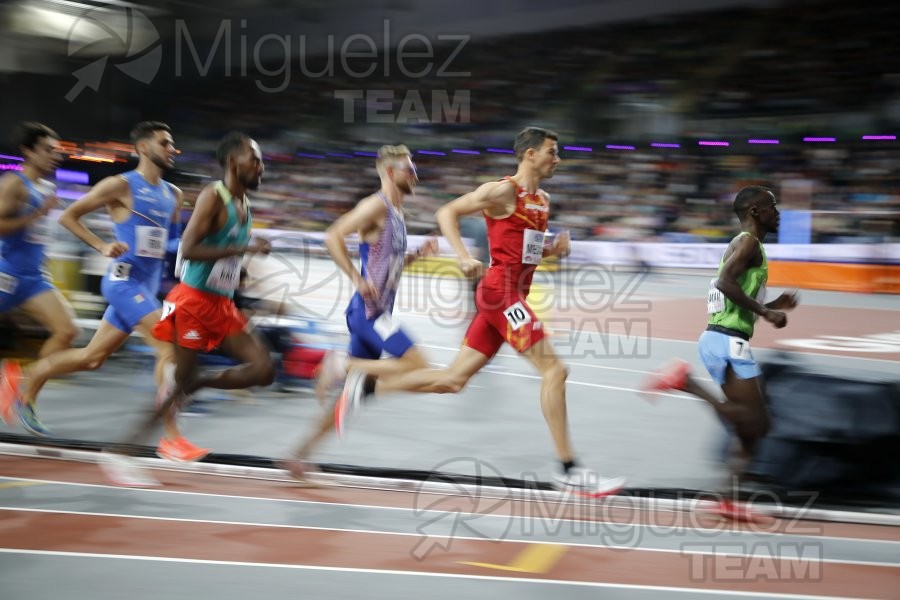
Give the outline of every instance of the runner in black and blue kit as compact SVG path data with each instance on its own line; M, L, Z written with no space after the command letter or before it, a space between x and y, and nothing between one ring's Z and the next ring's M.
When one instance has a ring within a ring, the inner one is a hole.
M59 136L50 128L40 123L28 122L19 125L14 135L14 144L23 155L22 170L0 176L0 314L18 307L47 329L50 335L39 352L39 357L46 357L67 348L78 333L72 308L43 271L45 247L53 238L54 224L46 215L58 202L53 184L45 179L53 174L61 159L58 149ZM0 415L9 424L13 424L16 414L28 429L34 417L32 407L18 402L21 367L17 361L7 360L0 365Z

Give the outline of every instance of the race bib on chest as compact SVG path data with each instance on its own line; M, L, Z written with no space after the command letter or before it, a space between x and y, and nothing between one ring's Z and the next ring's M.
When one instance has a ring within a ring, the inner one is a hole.
M753 361L750 343L748 341L735 337L729 337L729 355L731 359L745 361Z
M182 277L187 261L184 261L182 255L182 244L179 242L177 250L175 263L174 268L174 275L179 281Z
M110 281L128 281L130 277L130 271L132 267L131 263L118 262L114 262L110 264L109 273L109 277Z
M168 233L164 228L149 226L135 226L136 249L135 256L142 257L161 259L165 257L166 251L166 246Z
M517 330L532 321L530 313L529 313L521 302L517 302L504 310L503 313L507 320L509 325L513 331Z
M543 252L544 232L529 229L525 229L523 233L522 264L538 265L541 261Z
M53 239L53 223L46 215L29 224L26 236L26 241L33 244L46 245L51 243Z
M717 279L711 279L709 286L707 304L707 310L708 314L712 314L721 312L725 310L725 295L716 286Z
M0 292L9 294L13 294L17 286L17 279L11 275L0 273Z
M240 267L241 262L238 256L219 259L215 262L207 279L206 284L211 289L223 292L233 292L237 287L239 283Z

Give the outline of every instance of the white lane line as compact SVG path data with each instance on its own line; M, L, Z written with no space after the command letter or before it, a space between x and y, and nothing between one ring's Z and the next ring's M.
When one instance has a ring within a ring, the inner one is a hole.
M368 574L368 575L418 577L472 580L492 582L540 584L560 586L594 587L612 589L653 591L698 595L735 596L745 598L781 598L793 600L816 600L837 598L832 595L811 595L764 593L745 591L719 590L706 588L663 586L558 580L548 579L443 573L420 571L408 571L392 569L380 569L302 565L274 563L257 563L238 561L228 561L94 553L28 550L0 548L0 553L47 556L139 561L253 568L271 568L310 571ZM861 599L843 597L849 600L865 600Z
M442 512L428 509L334 502L325 500L306 500L235 495L154 488L124 488L119 486L21 478L4 478L27 483L53 484L64 486L97 488L132 494L142 493L222 498L240 501L253 501L303 505L332 506L351 509L382 510L406 512L426 522L424 515ZM554 522L574 524L585 527L606 525L630 527L641 531L648 530L647 536L656 536L656 530L673 531L693 531L703 534L715 533L718 529L693 525L673 525L629 523L603 518L581 519L564 517L547 514L546 516ZM900 544L900 540L885 540L853 537L817 535L813 532L777 532L761 530L736 531L721 530L732 535L765 537L774 539L788 537L821 540L884 544ZM524 499L494 498L483 498L484 502L495 501L553 505L559 510L576 505L538 498ZM454 510L462 517L514 520L520 521L532 518L514 514L496 514L459 510ZM642 513L662 513L685 512L656 507L592 506L588 508L630 509ZM51 513L83 514L103 516L130 516L126 515L104 515L100 513L22 508L0 506L0 510L14 511L18 510ZM225 523L279 527L295 527L288 525L234 522L230 521L207 521L211 523ZM594 544L584 544L584 547L614 547ZM426 495L443 496L438 492L421 492ZM194 519L174 519L190 522L208 522ZM795 526L803 519L795 518L790 526ZM545 516L542 510L538 509L538 518ZM319 529L305 526L295 526L302 529ZM168 519L148 516L139 518ZM887 565L899 566L894 563L883 563ZM341 529L341 531L356 531L351 529ZM484 539L480 538L463 538L459 539ZM581 544L571 543L575 547ZM813 521L808 526L814 527Z
M673 549L611 544L607 543L590 544L570 541L559 542L529 538L523 539L486 538L482 536L465 536L452 533L448 536L443 534L427 535L418 532L400 532L344 527L326 527L256 522L229 521L127 514L26 508L14 508L0 507L0 511L22 512L73 516L130 519L142 521L185 523L239 527L256 527L272 529L287 529L303 531L332 532L372 535L382 535L427 541L432 537L435 545L444 543L449 544L457 540L496 543L508 543L571 547L596 550L628 551L697 556L729 556L749 558L758 558L763 557L781 561L800 560L814 560L818 563L895 568L900 569L899 564L876 561L861 561L823 558L819 556L812 559L805 559L799 556L778 556L766 551L760 552L762 544L749 545L731 541L718 544L726 549L700 550L698 542L686 548ZM716 543L710 540L704 545L715 549ZM743 545L744 551L737 552L732 550Z
M446 496L458 496L516 500L528 503L573 505L573 500L582 504L585 500L557 491L540 490L535 497L535 490L439 482L331 473L318 475L317 479L331 487ZM900 526L900 515L880 513L841 511L805 507L773 506L762 503L753 507L763 514L794 522L811 522L818 521L883 526ZM137 459L145 467L158 470L245 479L287 482L294 481L285 473L277 469L202 462L196 463L176 463L154 458ZM625 508L632 510L671 512L691 512L702 506L692 499L618 497L612 496L593 504L599 508ZM97 452L68 449L48 449L29 445L0 443L0 454L49 460L63 460L96 464L98 456ZM195 493L164 489L131 490L109 485L54 481L60 485L97 487L107 489L161 493ZM522 473L521 478L538 480L536 473ZM8 478L12 480L44 482L38 479ZM799 531L789 535L802 535ZM833 539L859 539L838 537ZM234 496L242 499L248 496Z

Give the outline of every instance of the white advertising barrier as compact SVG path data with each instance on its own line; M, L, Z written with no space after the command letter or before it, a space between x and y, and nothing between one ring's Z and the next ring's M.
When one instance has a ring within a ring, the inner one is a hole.
M593 263L611 265L634 265L642 261L656 267L709 269L717 268L727 243L670 243L573 241L569 262L574 263ZM766 245L766 252L769 260L854 263L900 264L900 243L878 244L781 244L771 243ZM300 232L269 229L258 229L253 233L271 240L275 249L285 249L324 248L324 232ZM430 237L413 235L408 238L409 251L414 251ZM439 237L439 255L454 256L453 249L444 238ZM346 241L350 250L355 251L357 247L356 240L352 237ZM472 240L464 239L468 248L473 249Z
M654 267L697 269L716 269L727 244L723 243L670 243L573 241L568 264L636 265L643 261ZM862 264L900 264L900 243L876 244L778 244L773 243L765 245L769 260L851 263ZM271 240L274 251L325 253L324 232L306 232L271 229L255 229L253 234ZM411 253L431 237L413 235L408 237L408 248ZM108 259L89 254L89 263L103 263L85 271L102 272ZM455 252L444 238L439 237L439 255L453 257ZM354 235L347 239L348 249L354 254L358 249ZM474 248L473 240L463 239L470 251Z
M893 264L900 264L900 243L883 243L881 244L775 244L766 246L767 255L773 260L852 263Z
M728 244L722 243L638 243L616 242L573 242L570 260L576 263L594 263L612 265L633 265L643 261L655 267L716 269ZM768 260L851 263L864 264L900 264L900 243L882 244L772 244L765 245Z

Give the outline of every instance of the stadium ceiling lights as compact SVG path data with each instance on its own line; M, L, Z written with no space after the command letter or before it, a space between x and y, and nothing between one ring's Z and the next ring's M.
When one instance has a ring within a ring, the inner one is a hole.
M120 0L105 0L101 1L83 0L79 1L63 0L28 0L13 7L10 20L11 30L22 35L65 40L72 43L82 43L87 44L103 37L103 33L99 31L92 31L84 27L77 27L80 21L101 17L105 21L112 19L125 19L127 9L132 9L149 16L161 14L160 10L149 6ZM127 23L123 22L121 27L127 27Z

